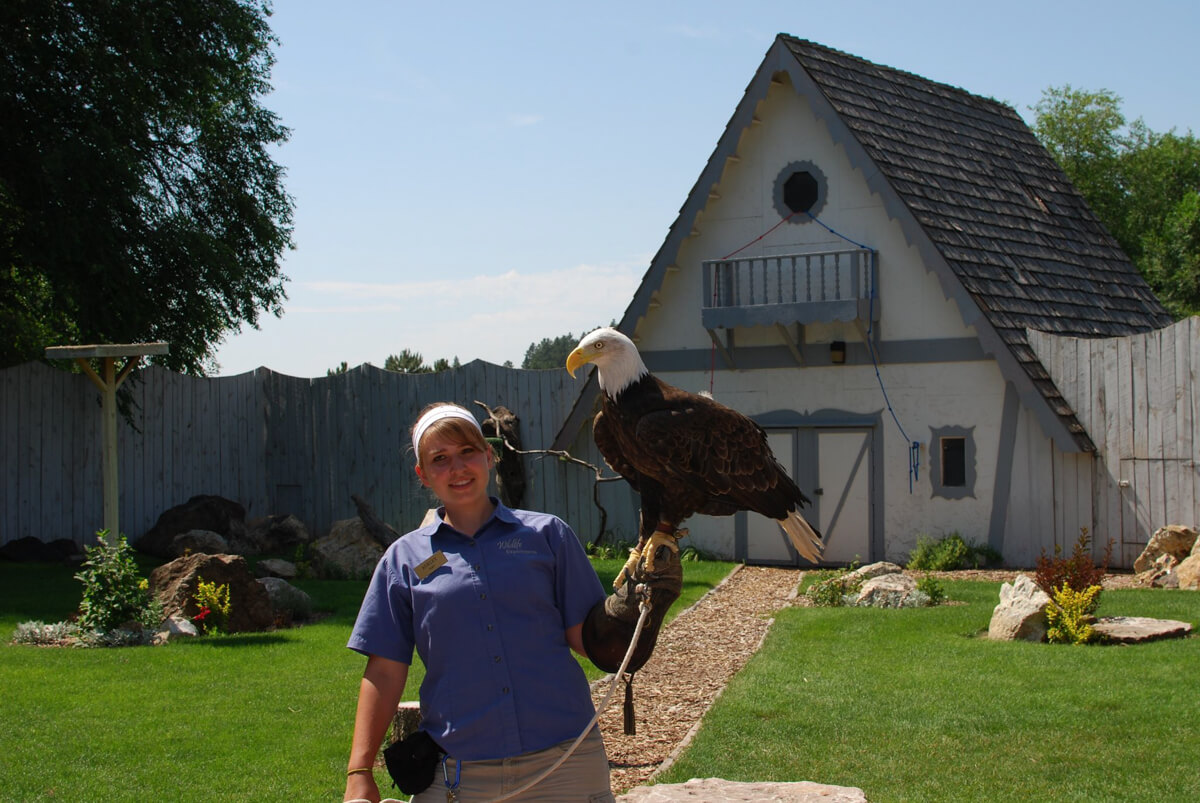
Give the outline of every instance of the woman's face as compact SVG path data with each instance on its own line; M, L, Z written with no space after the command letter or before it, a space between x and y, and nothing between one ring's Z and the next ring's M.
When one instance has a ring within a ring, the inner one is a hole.
M420 445L420 461L416 468L416 472L424 485L432 490L442 503L449 506L486 499L492 461L491 447L483 449L469 442L459 442L433 432L428 432L422 437Z

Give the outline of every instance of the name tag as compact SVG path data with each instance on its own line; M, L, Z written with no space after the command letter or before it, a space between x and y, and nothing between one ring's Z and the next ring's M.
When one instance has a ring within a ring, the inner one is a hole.
M447 558L443 552L439 550L414 568L414 571L419 580L423 580L447 562Z

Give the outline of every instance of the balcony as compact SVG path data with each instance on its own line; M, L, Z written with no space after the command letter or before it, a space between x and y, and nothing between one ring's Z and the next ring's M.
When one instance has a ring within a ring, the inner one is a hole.
M870 320L879 319L879 304L871 302L878 278L874 250L850 249L707 261L702 262L703 281L702 323L711 334L717 329L759 326L778 326L839 321L855 322L861 328Z

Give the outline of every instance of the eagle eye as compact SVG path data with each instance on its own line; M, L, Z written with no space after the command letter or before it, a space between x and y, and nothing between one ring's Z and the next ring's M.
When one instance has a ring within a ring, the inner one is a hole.
M599 341L594 344L594 348L597 350L602 350L605 346L604 342L600 341Z

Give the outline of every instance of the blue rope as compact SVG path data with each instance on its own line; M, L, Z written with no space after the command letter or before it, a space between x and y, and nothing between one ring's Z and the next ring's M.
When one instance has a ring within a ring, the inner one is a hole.
M876 377L888 410L896 425L909 448L909 477L910 495L913 491L914 481L919 479L919 442L909 439L895 412L880 373L878 357L873 344L873 311L877 293L876 280L876 272L872 270L872 279L869 298L869 309L866 345L873 364ZM809 218L834 235L858 247L871 252L873 263L876 256L875 250L842 234L821 221L810 212L806 212Z

